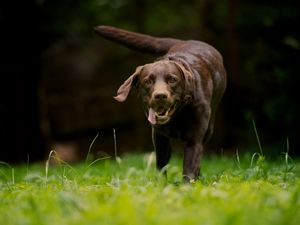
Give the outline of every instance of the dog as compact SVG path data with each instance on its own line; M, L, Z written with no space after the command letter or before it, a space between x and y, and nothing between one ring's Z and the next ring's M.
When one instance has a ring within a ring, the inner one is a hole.
M208 44L200 41L192 40L182 40L171 38L161 38L129 31L109 26L98 26L93 30L99 35L105 38L126 46L132 49L147 53L159 54L163 55L153 62L145 65L138 66L135 71L120 87L117 92L117 96L113 97L120 102L124 102L133 87L136 87L148 120L152 126L152 135L153 143L156 154L156 164L158 169L163 169L168 163L171 156L171 150L170 139L175 138L181 140L184 144L183 175L183 179L188 182L197 179L200 173L200 164L203 153L203 146L209 139L213 132L216 110L226 88L226 73L221 55L215 48Z

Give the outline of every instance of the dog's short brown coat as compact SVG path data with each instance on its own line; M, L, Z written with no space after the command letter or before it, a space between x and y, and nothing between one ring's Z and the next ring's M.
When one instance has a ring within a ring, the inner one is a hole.
M203 42L191 40L185 41L169 38L157 38L146 35L131 32L107 26L100 26L95 29L97 33L107 38L138 50L154 53L165 53L165 55L159 58L155 62L137 67L136 71L122 84L117 93L115 99L121 102L125 101L132 87L135 86L142 101L147 117L153 128L153 141L157 157L157 167L160 169L167 165L171 155L170 138L179 138L184 144L183 178L186 180L196 179L199 175L200 162L203 151L203 146L210 137L213 131L214 121L216 110L225 90L226 84L226 73L223 64L222 56L215 48Z

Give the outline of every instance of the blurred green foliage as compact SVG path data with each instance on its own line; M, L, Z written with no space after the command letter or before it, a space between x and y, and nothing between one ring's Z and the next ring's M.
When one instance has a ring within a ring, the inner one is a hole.
M198 224L263 225L271 224L281 225L285 224L298 225L300 217L300 182L299 178L300 166L298 159L293 162L285 161L281 156L276 162L268 160L263 161L251 160L250 155L238 157L215 156L207 157L203 160L201 179L188 184L182 183L181 174L181 166L182 160L178 156L173 157L167 169L168 174L167 178L156 171L154 162L149 155L136 154L124 156L121 162L107 159L99 161L91 166L83 163L72 166L63 163L49 167L48 177L45 173L45 164L26 164L13 167L0 164L0 207L1 213L0 224L95 224L166 224L187 224L191 225Z

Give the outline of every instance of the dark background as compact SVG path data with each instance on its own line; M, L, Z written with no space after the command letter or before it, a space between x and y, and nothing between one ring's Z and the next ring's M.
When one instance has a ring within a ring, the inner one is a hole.
M138 53L100 38L93 33L93 27L102 24L110 25L157 36L170 36L185 39L195 39L207 42L216 47L223 55L228 75L228 88L218 112L214 137L206 149L210 152L259 151L252 123L254 120L266 155L278 155L287 149L286 144L288 138L290 154L299 156L299 90L298 75L300 42L299 35L299 1L253 0L194 0L190 1L132 0L36 0L34 1L1 1L0 8L0 161L12 162L43 160L51 149L56 149L67 161L77 160L85 156L95 135L100 133L92 149L96 158L105 153L113 154L114 147L112 129L116 128L118 152L133 151L152 151L150 128L134 94L123 104L118 104L112 99L119 85L134 71L136 66L152 61L156 57Z

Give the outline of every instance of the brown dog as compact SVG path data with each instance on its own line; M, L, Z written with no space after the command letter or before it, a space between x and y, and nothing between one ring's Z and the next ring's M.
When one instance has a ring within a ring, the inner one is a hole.
M156 152L157 160L157 166L160 170L167 165L171 155L170 138L178 138L184 142L184 149L183 177L187 181L195 179L199 176L200 161L203 153L203 145L210 137L213 131L216 108L222 97L226 86L226 73L223 64L222 57L218 51L211 46L203 42L191 40L186 41L169 38L158 38L107 26L99 26L95 28L96 33L106 38L140 51L151 53L166 54L152 63L137 67L136 71L123 83L119 89L115 98L119 102L125 101L132 87L135 86L141 99L149 121L152 125L153 135L153 141Z

